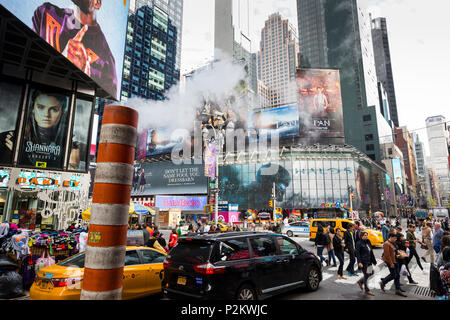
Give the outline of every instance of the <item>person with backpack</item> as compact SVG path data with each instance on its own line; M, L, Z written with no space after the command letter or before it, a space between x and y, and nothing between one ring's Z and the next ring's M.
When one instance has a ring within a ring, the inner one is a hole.
M350 261L346 269L348 276L358 276L354 269L355 261L356 263L355 254L355 246L354 229L354 225L350 223L349 222L347 229L344 233L345 251L348 253Z
M358 280L357 283L362 291L363 289L366 295L374 296L374 293L369 289L368 284L368 280L374 273L373 268L377 263L369 240L368 239L368 233L365 231L360 231L359 235L360 239L356 244L355 254L356 254L358 265L361 269L363 273L363 277Z
M390 222L388 221L386 221L386 223L382 225L381 230L383 238L383 240L385 243L388 239L389 232L390 228Z
M317 255L319 256L321 264L325 261L328 267L330 261L323 256L323 252L324 248L328 245L328 241L329 239L324 232L323 226L319 225L315 240L315 246L317 249Z

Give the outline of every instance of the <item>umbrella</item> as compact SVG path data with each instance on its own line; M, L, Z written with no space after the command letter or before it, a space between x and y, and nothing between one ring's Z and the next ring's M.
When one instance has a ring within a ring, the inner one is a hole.
M150 209L136 202L132 202L131 200L129 210L129 214L148 214L150 211L151 213ZM88 208L88 209L82 212L82 219L86 221L88 221L90 220L91 212L91 208Z
M374 215L379 215L384 217L384 213L383 213L379 211L377 212L375 212Z

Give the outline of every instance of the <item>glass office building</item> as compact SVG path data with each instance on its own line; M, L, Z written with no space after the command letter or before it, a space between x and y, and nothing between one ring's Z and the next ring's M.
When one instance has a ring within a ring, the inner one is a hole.
M267 208L275 185L276 206L288 210L312 208L335 206L350 208L350 189L354 192L353 209L364 215L371 211L384 210L389 204L382 201L381 194L388 192L385 188L386 184L386 172L366 156L353 149L345 151L339 151L333 146L329 148L313 151L313 147L307 150L291 148L281 156L278 162L272 162L254 159L248 154L238 161L222 161L219 171L219 178L220 200L239 205L239 210ZM275 174L268 175L264 172L272 164L275 169Z

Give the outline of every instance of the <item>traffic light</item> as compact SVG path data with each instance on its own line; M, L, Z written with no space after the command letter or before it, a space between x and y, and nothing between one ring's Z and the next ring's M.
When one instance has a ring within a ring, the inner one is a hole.
M273 208L273 204L274 206L273 202L275 201L271 200L269 202L269 206Z
M354 193L351 193L351 199L353 202L354 198Z
M204 211L206 213L212 213L213 211L213 206L209 204L207 204L206 206L205 204Z

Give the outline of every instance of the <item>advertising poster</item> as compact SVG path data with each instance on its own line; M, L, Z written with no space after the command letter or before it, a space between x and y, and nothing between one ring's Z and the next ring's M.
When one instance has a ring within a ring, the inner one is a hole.
M207 179L204 174L205 170L203 165L184 165L176 165L171 162L155 162L153 163L146 163L135 165L135 169L133 178L132 195L137 196L164 195L191 194L207 194Z
M151 156L169 153L177 146L182 148L184 141L184 137L181 135L173 135L173 131L166 128L160 128L158 129L152 129L148 130L147 135L146 156Z
M396 158L397 159L392 159L392 164L394 180L394 184L396 195L398 196L405 193L404 190L401 161L400 159Z
M16 126L21 103L22 87L13 83L0 82L0 115L1 113L0 122L0 165L11 165L13 160L13 155L14 147L17 135L16 131Z
M343 106L342 101L339 70L300 69L297 74L299 112L300 118L300 137L344 137L343 114Z
M296 105L258 111L249 113L248 120L248 124L249 140L252 141L259 140L259 137L266 135L268 139L276 132L278 133L280 139L290 138L299 136L299 119L298 106Z
M96 153L97 137L99 122L99 115L95 114L94 113L93 122L93 126L91 136L90 155L94 157Z
M205 176L214 179L216 174L216 145L213 143L207 143L205 147Z
M78 99L76 100L75 109L74 122L71 149L69 159L69 170L79 171L83 172L87 170L88 152L89 152L90 142L89 136L90 122L93 104L92 101Z
M19 157L19 164L25 166L52 169L62 169L67 133L67 129L69 114L69 97L58 93L35 89L31 88L25 117L25 122L23 135Z
M207 203L207 197L188 197L166 196L156 196L155 206L162 210L177 209L181 209L182 211L197 210L203 211Z
M120 80L122 76L122 66L124 58L124 50L129 0L102 0L30 0L24 1L0 0L1 4L49 44L89 76L113 98L118 99L120 91Z

